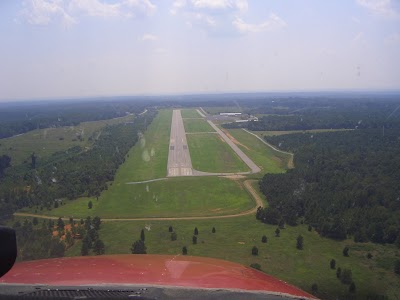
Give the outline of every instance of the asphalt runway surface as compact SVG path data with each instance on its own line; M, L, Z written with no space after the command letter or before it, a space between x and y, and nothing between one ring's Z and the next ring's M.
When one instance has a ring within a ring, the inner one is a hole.
M185 131L181 114L181 110L173 110L173 114L172 118L171 127L170 139L168 160L167 171L168 169L167 176L189 176L193 175L193 171L191 159L187 143Z

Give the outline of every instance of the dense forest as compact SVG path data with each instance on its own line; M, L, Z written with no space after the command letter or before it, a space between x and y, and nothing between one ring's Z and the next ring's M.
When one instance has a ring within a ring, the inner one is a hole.
M358 242L371 241L377 243L400 243L400 133L398 129L387 129L383 133L382 129L364 129L358 130L311 134L305 133L266 137L267 141L286 151L294 152L295 169L290 170L285 174L266 174L260 182L261 191L266 195L269 205L267 209L259 209L257 213L257 219L267 223L278 224L283 221L290 225L295 225L303 221L314 227L323 236L338 239L343 239L350 235Z
M253 121L246 123L233 123L225 124L224 127L229 128L241 128L246 127L251 130L258 131L276 131L299 130L322 129L356 129L379 128L400 128L400 119L395 117L400 115L399 103L398 98L392 97L380 97L379 100L372 98L340 99L319 98L315 99L282 99L270 100L263 103L254 103L255 107L247 107L244 111L249 114L261 115L258 121Z
M25 219L22 223L19 221L14 222L13 227L16 233L18 248L18 255L17 259L20 261L27 260L61 257L65 255L66 250L75 244L76 240L82 239L81 254L83 256L91 254L100 255L105 253L105 245L99 236L99 232L101 225L101 219L97 216L93 218L88 217L79 221L70 218L68 222L64 222L60 217L56 222L53 220L40 220L36 218L29 220Z
M0 106L0 138L4 138L23 133L36 129L49 128L47 127L75 126L84 121L93 121L102 120L125 116L128 113L132 113L137 114L143 111L146 106L144 101L131 102L125 101L86 101L82 102L72 101L62 101L54 103L48 103L48 102L23 103L17 104L3 103Z
M146 114L137 117L133 123L121 124L103 127L102 133L89 149L82 149L75 147L64 152L55 153L45 161L39 163L33 153L30 165L13 167L6 170L6 176L0 181L0 218L5 218L9 216L17 209L25 207L35 207L39 210L50 209L66 198L73 199L82 196L99 196L101 191L107 188L107 182L112 181L117 169L125 160L125 156L138 139L139 133L144 132L153 119L157 112L150 109Z

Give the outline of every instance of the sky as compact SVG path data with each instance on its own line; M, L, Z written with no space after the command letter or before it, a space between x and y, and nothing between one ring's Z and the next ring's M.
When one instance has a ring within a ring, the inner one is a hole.
M400 0L175 0L0 0L0 102L16 99L44 99L76 97L239 92L369 90L400 90Z

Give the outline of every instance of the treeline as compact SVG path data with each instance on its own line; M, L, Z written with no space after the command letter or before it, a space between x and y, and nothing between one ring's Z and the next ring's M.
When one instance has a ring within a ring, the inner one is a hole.
M0 190L0 211L3 218L10 215L17 209L25 207L36 207L38 211L45 209L50 210L55 206L62 203L65 198L72 199L82 196L99 196L101 191L108 188L106 183L113 180L117 169L124 161L129 149L137 142L139 133L144 132L153 119L157 112L151 109L145 114L136 118L133 123L108 126L104 128L98 140L95 141L91 149L70 153L55 153L56 158L50 157L47 161L40 163L35 162L36 168L31 163L33 169L22 172L16 168L7 172L7 176L1 181Z
M93 218L89 217L85 220L75 221L72 217L67 224L60 217L56 222L52 219L39 221L36 217L31 220L17 221L12 226L16 232L18 248L18 261L41 259L61 257L65 256L65 251L76 243L76 240L82 240L81 247L81 254L86 255L93 254L100 255L105 253L105 246L103 242L99 237L99 232L101 223L101 219L97 216Z
M400 243L400 165L400 136L398 130L386 130L383 136L382 130L369 129L340 132L309 134L295 134L276 136L265 138L269 143L279 146L283 150L293 152L296 168L289 171L285 174L266 174L260 182L260 189L266 196L270 206L265 209L260 209L257 213L257 219L267 223L277 224L283 221L290 225L295 225L303 221L313 227L323 236L338 239L343 239L351 235L357 242L371 241L377 243Z
M128 113L138 114L144 110L146 106L145 102L111 101L104 102L100 101L95 102L91 101L86 101L80 102L74 101L62 102L44 102L32 103L2 104L0 107L0 138L4 138L23 133L36 129L48 128L49 127L75 126L85 121L93 121L102 120L125 116Z
M1 155L0 158L0 178L4 176L4 172L9 166L10 168L11 159L12 158L6 155Z
M246 112L250 114L257 114L266 113L270 115L261 116L258 121L254 121L243 123L231 123L223 125L226 128L241 128L245 127L251 130L258 131L278 131L299 130L322 129L355 129L392 128L400 128L400 120L398 117L400 114L400 98L389 98L382 97L379 101L370 99L356 99L351 101L347 101L342 99L298 99L284 100L269 101L263 104L254 104L256 107L247 108Z

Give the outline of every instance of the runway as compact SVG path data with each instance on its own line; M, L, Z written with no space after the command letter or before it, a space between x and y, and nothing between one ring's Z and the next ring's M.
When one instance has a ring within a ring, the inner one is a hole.
M181 110L173 110L173 114L172 118L170 138L168 161L167 168L168 172L167 176L189 176L193 175L192 163L187 143L185 131L181 114Z

